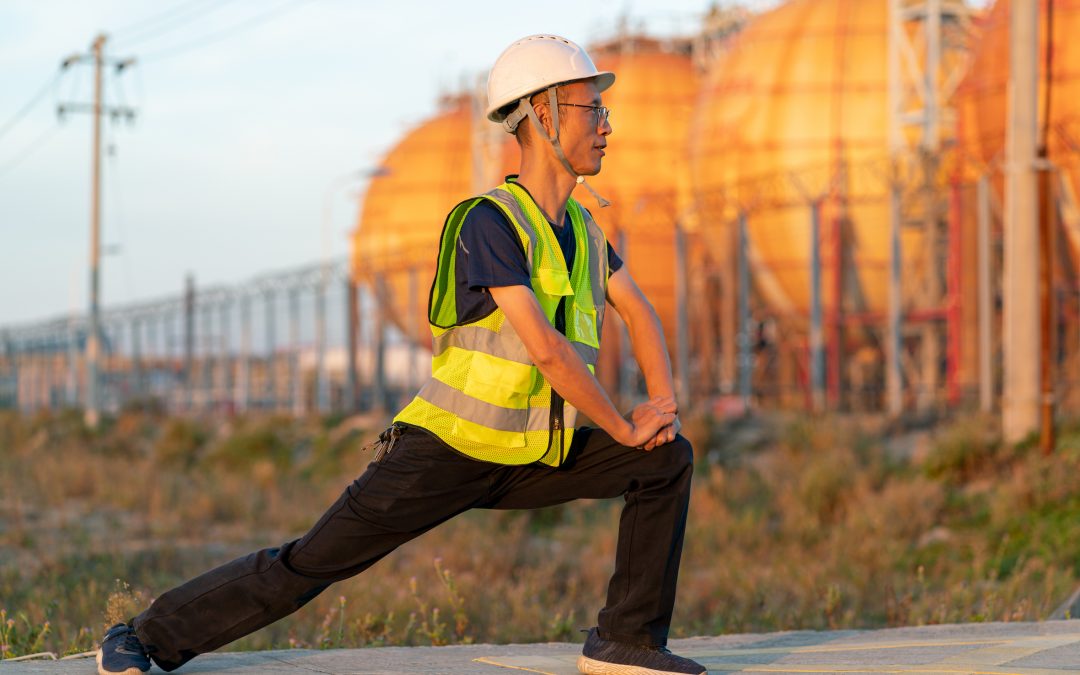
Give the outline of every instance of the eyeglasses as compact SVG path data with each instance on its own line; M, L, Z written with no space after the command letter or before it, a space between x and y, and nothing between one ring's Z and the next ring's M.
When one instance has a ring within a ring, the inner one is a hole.
M596 126L600 127L610 119L611 111L609 107L567 103L559 103L558 106L563 106L583 108L592 110L595 112L596 122Z

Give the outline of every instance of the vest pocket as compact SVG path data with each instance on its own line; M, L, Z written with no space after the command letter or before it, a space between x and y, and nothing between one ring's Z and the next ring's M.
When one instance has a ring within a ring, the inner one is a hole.
M597 313L594 307L588 306L583 306L575 301L573 312L573 340L595 348L599 348L597 318Z
M545 267L538 267L535 271L536 276L545 294L556 297L573 295L574 291L567 271L563 270Z
M474 352L465 379L463 391L470 396L500 407L520 409L528 407L528 398L533 386L534 367L530 364L524 364L504 359L480 352Z

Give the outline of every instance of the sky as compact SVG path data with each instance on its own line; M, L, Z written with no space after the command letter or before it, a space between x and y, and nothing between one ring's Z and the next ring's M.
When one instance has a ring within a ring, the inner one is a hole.
M409 128L435 113L439 95L484 72L508 43L529 33L554 32L584 43L611 33L622 15L662 35L694 26L709 0L548 0L538 3L445 2L410 0L7 0L0 4L0 328L83 311L88 304L92 115L71 112L58 122L57 104L92 101L93 68L74 64L57 79L62 60L75 53L87 54L96 34L107 33L106 54L113 59L136 58L136 66L105 76L107 103L135 108L135 123L104 123L102 301L105 308L178 293L188 273L201 285L240 282L264 272L314 263L326 252L344 259L364 182L351 177L373 168Z
M92 101L93 70L89 65L59 66L71 54L87 54L96 34L107 33L106 54L112 59L136 58L135 66L105 76L107 103L136 109L135 123L104 123L102 303L106 308L179 293L188 273L201 285L238 283L265 272L311 264L325 255L346 258L364 184L356 175L377 167L380 159L412 127L435 113L439 96L484 73L507 44L527 34L550 32L584 43L611 35L621 18L656 35L690 32L714 0L547 0L530 3L397 0L4 0L0 5L0 328L81 312L88 306L92 116L73 112L58 120L57 105ZM742 4L761 10L777 4L777 0L745 0Z

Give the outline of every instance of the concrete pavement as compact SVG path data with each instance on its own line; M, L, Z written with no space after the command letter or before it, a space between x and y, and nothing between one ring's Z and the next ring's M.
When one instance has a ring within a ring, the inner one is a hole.
M704 663L711 673L892 673L1008 675L1057 675L1080 672L1080 620L1029 623L998 623L932 626L868 631L796 632L733 635L672 640L671 650ZM566 675L577 673L575 665L581 645L562 643L516 645L478 645L439 647L307 650L219 653L200 656L176 673L226 673L233 675L280 673L338 675L423 673L493 675L527 672ZM0 661L0 675L88 675L97 671L92 658L57 661Z

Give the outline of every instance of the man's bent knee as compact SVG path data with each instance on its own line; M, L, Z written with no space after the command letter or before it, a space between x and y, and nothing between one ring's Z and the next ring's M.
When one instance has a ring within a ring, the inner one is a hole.
M692 471L694 458L692 445L683 435L677 435L673 441L659 446L645 453L647 457L643 459L648 465L655 466L660 471L665 474L676 476Z
M669 448L674 463L683 470L692 470L694 461L693 447L689 440L679 433L674 440L664 446Z

